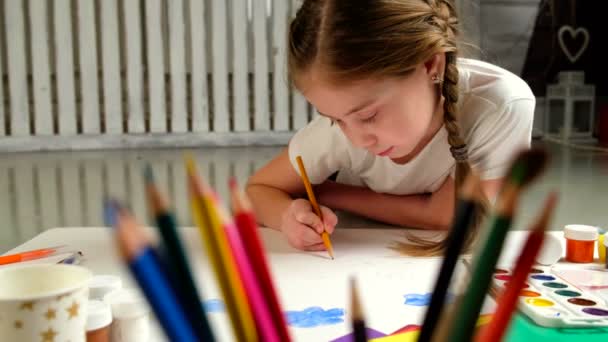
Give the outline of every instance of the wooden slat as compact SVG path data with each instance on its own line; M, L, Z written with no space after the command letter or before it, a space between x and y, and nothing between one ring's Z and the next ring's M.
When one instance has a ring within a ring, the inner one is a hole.
M120 159L114 158L105 161L105 166L107 178L107 188L106 192L108 196L122 201L126 201L126 186L124 162Z
M164 75L164 52L161 17L161 4L160 0L148 0L145 2L146 10L146 30L148 81L148 93L150 117L150 132L157 133L164 133L167 131L166 116L166 105Z
M288 1L282 0L273 0L273 39L272 43L273 59L273 79L274 125L273 129L276 131L289 131L289 89L286 71L286 55L287 33L287 27L289 12L289 5Z
M78 28L79 32L78 36L79 52L79 65L81 88L81 106L82 132L85 134L97 134L101 132L100 119L101 115L100 111L99 98L98 72L96 24L94 0L79 0L77 5L78 11Z
M268 58L268 42L266 5L266 1L252 1L253 9L253 17L254 39L253 45L254 53L254 92L255 96L254 105L255 109L254 114L254 129L258 131L261 130L267 130L270 128L269 111L269 86L268 77L269 73Z
M101 27L103 77L103 81L105 132L112 134L119 134L123 132L123 124L120 71L120 60L119 53L120 49L118 27L118 15L117 0L104 0L100 1L101 13Z
M179 223L183 226L192 226L191 215L190 216L189 196L187 187L185 166L182 160L172 160L169 166L172 168L173 183L172 181L174 197L172 201L172 206L175 210Z
M127 128L129 133L141 133L145 132L144 110L143 103L143 84L142 61L142 43L140 0L123 0L125 35L127 86L128 119Z
M169 22L169 54L171 78L171 131L180 133L188 131L185 81L185 33L184 0L172 0L168 2Z
M247 0L237 1L232 2L232 29L233 72L234 128L235 131L248 131L251 129L249 115L248 72L249 59L248 36Z
M14 196L15 196L17 227L21 234L21 239L28 240L37 235L39 228L36 224L36 211L34 195L34 181L32 165L30 164L15 165L15 191Z
M144 185L144 178L143 176L144 164L137 162L128 162L129 185L130 189L128 198L130 206L134 214L142 223L147 220L149 216L147 206Z
M291 92L292 96L293 110L293 130L297 130L305 126L308 122L308 105L306 100L300 92L296 88L292 86ZM293 0L291 3L291 19L295 18L296 13L301 4L301 0Z
M0 81L0 138L6 134L5 125L5 110L4 87L4 81ZM2 52L3 49L1 45L0 48L0 75L4 75L3 66L4 62ZM3 9L0 15L0 20L4 24L5 20L1 14L5 12ZM0 35L4 30L4 26L0 22ZM0 0L0 8L4 9L3 0ZM4 37L0 38L0 44L3 45Z
M63 204L65 223L66 226L74 227L83 226L81 195L81 187L79 170L79 166L77 162L73 160L61 161L60 167L62 192L63 196L62 200Z
M46 135L53 134L53 115L51 103L51 91L49 57L49 50L48 9L46 1L31 1L29 5L31 41L32 74L33 80L34 113L35 121L34 131L36 135Z
M229 131L228 85L227 54L227 36L226 31L227 29L226 0L212 0L212 48L213 82L213 130L216 132L225 132Z
M37 172L38 183L40 194L40 213L43 224L47 227L56 227L61 225L59 213L60 211L58 193L59 193L57 183L57 168L55 162L49 162L38 165Z
M87 214L86 223L91 226L105 226L101 213L102 211L103 205L102 201L104 196L102 170L102 162L96 160L92 160L84 164L84 190L85 194L84 199L87 210Z
M204 132L209 130L209 113L208 96L207 75L206 32L205 28L206 22L204 0L190 0L190 17L191 73L191 81L192 119L192 132Z
M11 194L9 180L9 174L7 166L0 166L0 191L3 195L2 200L0 200L0 217L2 217L3 225L2 229L0 229L0 240L5 244L15 238L12 230L16 229L15 224L13 218L13 212L11 206L11 202L13 194Z
M56 77L57 81L58 111L58 126L60 135L73 135L77 133L74 76L73 43L71 22L72 18L70 0L55 0L54 5L55 48Z
M24 7L23 0L9 0L4 2L5 8L5 15L6 25L5 29L6 39L6 53L8 61L7 71L9 78L9 93L11 126L10 128L12 136L23 136L30 135L29 122L29 106L27 90L26 68L25 45Z
M298 90L292 87L293 114L293 129L296 130L301 128L305 126L308 122L308 104L306 100Z

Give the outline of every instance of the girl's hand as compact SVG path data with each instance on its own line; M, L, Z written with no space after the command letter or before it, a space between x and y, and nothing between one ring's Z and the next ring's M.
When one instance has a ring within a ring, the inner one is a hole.
M325 250L320 234L325 230L328 234L332 234L337 223L337 216L328 208L320 205L320 209L323 217L323 223L320 218L315 214L309 201L302 199L297 199L292 201L290 205L283 214L281 220L281 230L285 235L289 243L294 247L298 249L312 251L320 251Z

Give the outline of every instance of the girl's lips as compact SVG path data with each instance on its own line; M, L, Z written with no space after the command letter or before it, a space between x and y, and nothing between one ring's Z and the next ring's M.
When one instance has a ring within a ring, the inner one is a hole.
M391 153L394 148L393 146L391 147L390 147L384 151L383 151L377 154L380 156L386 156Z

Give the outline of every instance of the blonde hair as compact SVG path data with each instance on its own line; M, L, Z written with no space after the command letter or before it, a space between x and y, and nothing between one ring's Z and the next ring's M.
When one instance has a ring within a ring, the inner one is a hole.
M416 66L441 53L445 53L445 69L438 87L443 98L444 124L448 133L448 140L452 154L456 160L455 181L457 194L465 178L471 172L466 145L457 122L458 84L457 54L458 20L454 5L451 0L304 0L290 26L288 64L291 77L298 85L298 77L315 65L322 67L329 80L337 83L370 78L405 76L412 72ZM410 243L398 243L397 250L409 255L437 255L444 249L445 241L435 242L409 236ZM488 203L483 194L479 194L483 199L477 214L476 223L467 239L467 246L471 246L481 221L487 211Z

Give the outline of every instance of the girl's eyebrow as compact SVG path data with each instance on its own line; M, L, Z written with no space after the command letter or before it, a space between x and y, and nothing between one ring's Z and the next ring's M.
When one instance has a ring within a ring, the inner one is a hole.
M347 116L354 113L358 112L372 104L374 102L373 98L372 100L369 100L360 105L359 105L347 112L344 116ZM334 118L329 115L323 113L317 110L318 113L323 116L327 117L331 119Z

